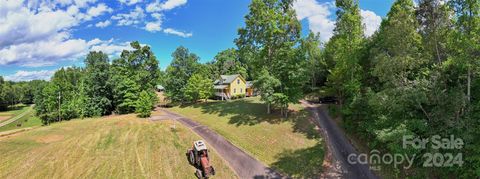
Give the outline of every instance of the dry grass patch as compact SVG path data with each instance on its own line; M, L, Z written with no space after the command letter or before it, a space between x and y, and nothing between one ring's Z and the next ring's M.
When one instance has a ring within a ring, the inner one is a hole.
M191 147L191 143L201 138L179 124L176 131L171 130L169 121L153 122L146 119L139 119L133 114L112 117L80 120L75 120L53 124L49 126L40 127L0 141L0 178L194 178L194 168L188 164L185 154L187 148ZM236 178L236 176L218 155L212 150L212 163L217 169L217 178Z

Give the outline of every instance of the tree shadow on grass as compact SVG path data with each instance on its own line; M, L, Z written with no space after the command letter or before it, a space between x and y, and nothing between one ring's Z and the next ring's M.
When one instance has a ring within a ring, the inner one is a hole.
M309 111L305 109L301 109L296 111L290 111L288 118L283 118L279 113L267 114L266 111L266 105L247 98L242 100L214 102L188 105L189 107L198 108L204 113L217 115L221 117L228 116L228 123L236 126L247 125L252 126L264 122L272 124L278 124L284 122L291 122L293 132L303 134L306 138L320 141L314 146L296 150L291 150L285 151L276 156L277 160L271 166L277 170L285 174L295 178L316 178L321 174L324 155L324 148L321 137L320 132L315 124L310 121L312 117ZM183 108L188 106L179 106Z
M322 171L322 167L324 155L324 147L320 142L318 144L312 147L296 150L290 151L285 151L277 156L278 160L272 164L272 167L291 177L296 178L316 178L321 175Z
M238 126L245 125L252 126L264 122L271 124L278 124L284 122L291 122L293 125L293 132L302 133L309 139L321 139L320 134L316 127L316 125L310 122L311 115L307 110L303 109L296 111L289 111L289 118L282 117L278 111L273 110L271 115L266 113L266 105L248 98L246 99L241 99L233 101L224 101L195 104L180 106L180 108L191 107L201 109L202 113L217 115L221 117L229 116L229 120L228 123Z
M229 101L213 102L197 104L189 105L191 107L197 108L201 108L202 113L213 114L220 116L220 117L229 116L229 124L233 124L237 126L246 125L252 126L258 124L262 122L267 122L273 124L277 124L288 120L277 115L273 114L266 114L266 105L259 103L253 101L249 99L238 99L240 100ZM182 108L187 106L179 106Z

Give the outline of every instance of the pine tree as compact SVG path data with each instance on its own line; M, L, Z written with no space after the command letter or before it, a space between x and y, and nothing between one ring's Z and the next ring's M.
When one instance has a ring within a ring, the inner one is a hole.
M151 94L154 92L141 91L135 105L135 112L139 115L137 116L143 118L150 117L152 108L154 103L155 103L154 96Z

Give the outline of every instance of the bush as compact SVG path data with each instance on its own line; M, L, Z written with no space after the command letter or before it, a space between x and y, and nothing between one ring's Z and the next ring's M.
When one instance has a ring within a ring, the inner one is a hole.
M139 96L138 100L136 102L136 107L135 105L136 111L137 114L138 112L138 117L145 118L150 117L151 113L151 111L156 101L156 99L155 95L146 91L142 91Z

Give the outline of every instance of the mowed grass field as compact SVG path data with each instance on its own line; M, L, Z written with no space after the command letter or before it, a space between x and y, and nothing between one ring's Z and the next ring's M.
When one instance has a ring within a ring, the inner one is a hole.
M3 116L4 120L0 120L0 124L1 123L6 121L14 117L23 114L24 112L28 112L25 115L10 123L4 126L0 127L0 132L18 129L26 128L30 127L41 126L42 124L41 120L37 117L35 116L35 112L32 106L22 105L17 105L14 110L0 112L0 119L1 119Z
M290 117L286 119L277 114L266 115L266 106L260 102L259 97L247 98L229 101L215 101L184 106L178 106L167 109L171 111L180 114L207 126L223 136L231 142L266 164L287 175L297 178L316 178L321 172L324 154L324 147L323 142L314 124L310 123L309 119L310 115L300 104L290 105L291 112Z
M45 126L11 136L0 138L0 178L195 178L194 172L195 168L188 163L185 154L186 150L191 147L193 141L201 138L188 129L180 125L176 125L176 131L171 128L172 122L168 120L157 122L153 122L146 119L140 119L132 115L115 116L93 119L75 120L53 124L49 126ZM211 161L216 170L216 178L236 178L235 174L217 154L211 148Z

